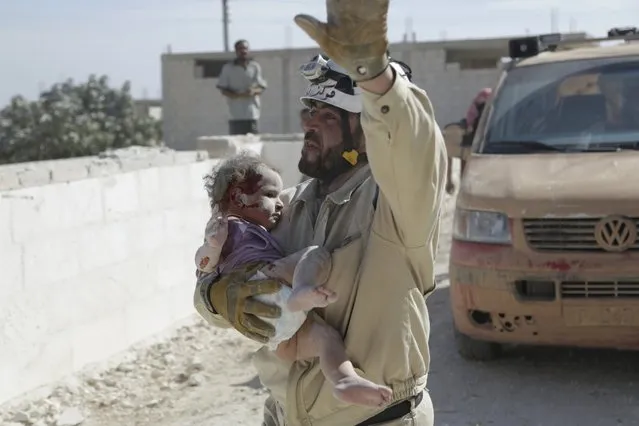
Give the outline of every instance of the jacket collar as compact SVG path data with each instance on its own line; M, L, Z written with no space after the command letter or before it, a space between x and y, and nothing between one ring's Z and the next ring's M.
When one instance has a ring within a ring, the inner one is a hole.
M351 198L355 190L365 181L371 177L370 165L367 164L360 168L339 188L326 196L334 205L341 205L347 203ZM312 179L304 185L302 185L298 191L298 196L293 200L291 204L294 205L299 202L303 202L306 203L315 201L317 197L319 183L316 179Z

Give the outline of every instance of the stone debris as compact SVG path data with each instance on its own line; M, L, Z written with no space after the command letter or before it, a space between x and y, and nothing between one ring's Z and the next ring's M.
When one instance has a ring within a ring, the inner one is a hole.
M138 425L153 424L151 418L163 416L162 410L169 410L190 389L195 389L211 383L211 374L224 373L215 371L215 364L200 357L203 353L220 346L220 337L201 321L181 328L165 340L142 348L134 348L122 359L112 367L101 370L84 371L63 380L51 387L47 397L20 403L16 406L0 406L0 425L5 426L109 426L132 425L131 419L135 416ZM230 350L236 348L235 339L224 338L223 345ZM229 361L238 362L231 356L227 356Z
M76 408L67 408L60 414L56 420L55 425L58 426L75 426L79 425L84 422L84 417L80 410Z

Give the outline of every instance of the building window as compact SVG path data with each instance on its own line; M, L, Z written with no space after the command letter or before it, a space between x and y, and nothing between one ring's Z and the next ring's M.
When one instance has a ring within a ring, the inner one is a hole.
M489 69L493 69L497 68L500 61L498 58L470 58L468 59L463 59L459 61L460 69L465 70L469 70L473 69L476 70Z
M492 50L482 50L476 49L472 50L468 49L448 49L446 52L446 63L449 64L453 63L458 64L461 70L474 70L493 69L498 68L501 56L500 52Z
M212 78L219 78L223 67L229 60L223 59L196 59L194 63L194 70L195 78L209 79Z

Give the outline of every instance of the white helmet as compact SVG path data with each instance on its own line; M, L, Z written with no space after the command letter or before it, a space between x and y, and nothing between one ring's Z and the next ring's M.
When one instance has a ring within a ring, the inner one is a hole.
M310 62L300 66L300 72L310 83L304 95L300 99L302 103L307 107L312 107L313 102L322 102L352 113L362 113L361 93L360 88L356 84L348 75L346 71L332 60L328 60L320 55L316 55ZM412 76L410 68L402 62L391 60L391 65L399 76L410 81Z

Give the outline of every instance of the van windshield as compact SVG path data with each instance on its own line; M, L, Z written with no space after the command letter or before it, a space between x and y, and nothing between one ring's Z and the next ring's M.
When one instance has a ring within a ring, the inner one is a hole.
M546 147L545 151L572 150L584 151L632 144L639 147L639 56L627 57L613 57L550 63L514 68L507 74L490 107L485 136L484 152L499 152L501 147L520 144L529 146Z

